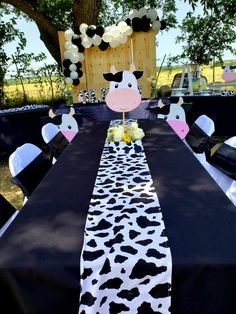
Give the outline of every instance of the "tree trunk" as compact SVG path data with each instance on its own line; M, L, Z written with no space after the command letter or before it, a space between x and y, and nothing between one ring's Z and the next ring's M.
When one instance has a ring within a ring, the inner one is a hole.
M102 0L74 0L73 5L73 27L78 27L81 23L85 23L89 25L96 25L101 8L101 4Z

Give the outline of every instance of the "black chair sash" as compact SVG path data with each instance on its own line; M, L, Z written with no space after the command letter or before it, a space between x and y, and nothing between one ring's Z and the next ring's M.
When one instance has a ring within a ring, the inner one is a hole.
M207 157L207 161L216 168L234 180L236 180L236 148L229 145L225 143L223 143L215 152L215 153L210 156Z
M45 175L51 167L52 165L50 161L42 154L44 153L40 153L36 158L19 173L14 177L11 178L11 182L15 184L21 188L23 192L26 197L29 197L35 189Z
M185 138L186 141L194 152L199 154L204 152L204 151L208 150L209 142L210 137L195 123L191 126L191 127L188 133Z
M6 223L11 216L15 213L16 209L0 194L0 228Z
M49 143L48 141L48 145L50 149L53 156L57 159L61 154L68 144L69 142L64 135L60 132L58 132L58 133L54 138L53 137Z

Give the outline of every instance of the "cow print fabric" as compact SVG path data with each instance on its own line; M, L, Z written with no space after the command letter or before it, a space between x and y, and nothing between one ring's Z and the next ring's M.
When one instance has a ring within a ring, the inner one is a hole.
M172 264L171 255L160 206L143 149L139 154L109 153L109 143L105 143L90 204L85 229L84 245L81 256L81 289L79 314L158 314L170 313L171 297L171 278Z

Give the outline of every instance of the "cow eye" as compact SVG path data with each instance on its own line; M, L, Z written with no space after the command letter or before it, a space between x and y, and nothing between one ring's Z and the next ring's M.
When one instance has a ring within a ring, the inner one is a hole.
M176 119L179 119L179 115L176 115Z
M115 88L118 88L119 85L117 84L115 84Z
M57 128L60 130L60 126L58 124Z
M164 116L164 120L167 120L168 116Z
M132 87L132 84L130 83L128 83L128 87Z
M71 129L72 128L69 124L68 127L68 129Z

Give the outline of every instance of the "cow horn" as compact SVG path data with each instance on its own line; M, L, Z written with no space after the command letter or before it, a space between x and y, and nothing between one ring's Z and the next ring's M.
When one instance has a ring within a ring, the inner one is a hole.
M75 114L75 109L72 107L71 106L69 114L72 116Z
M111 65L110 71L112 74L116 74L117 72L117 71L114 65Z
M49 117L53 118L57 115L56 114L55 115L52 109L50 109L49 112Z
M161 98L158 102L158 107L161 108L165 106L162 101L162 100Z
M181 105L180 106L184 103L184 101L182 97L179 97L179 99L177 105Z
M136 68L135 65L132 63L130 66L130 70L128 71L133 72L137 69Z

